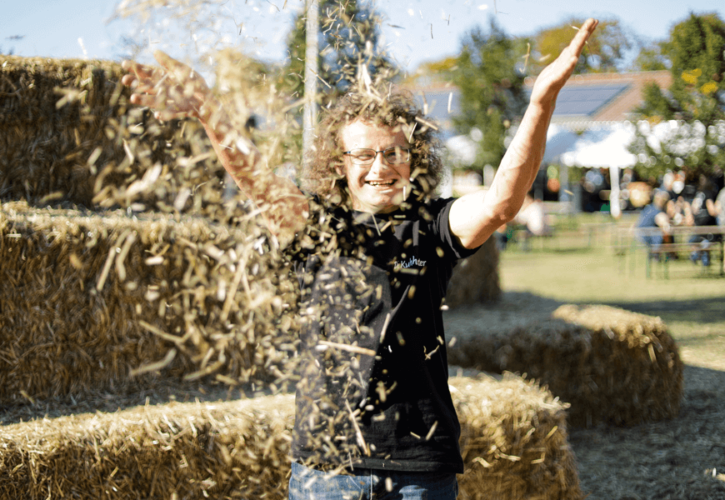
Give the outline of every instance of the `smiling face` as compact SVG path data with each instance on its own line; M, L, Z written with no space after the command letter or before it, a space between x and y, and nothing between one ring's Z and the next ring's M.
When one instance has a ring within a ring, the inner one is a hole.
M410 163L390 164L384 160L382 154L377 154L372 164L362 165L353 163L348 155L343 156L346 177L352 201L352 205L355 210L373 213L385 213L393 211L404 201L404 187L410 192ZM340 139L343 152L359 148L367 148L379 151L397 147L408 149L409 145L403 132L383 125L377 125L361 120L356 120L341 128Z

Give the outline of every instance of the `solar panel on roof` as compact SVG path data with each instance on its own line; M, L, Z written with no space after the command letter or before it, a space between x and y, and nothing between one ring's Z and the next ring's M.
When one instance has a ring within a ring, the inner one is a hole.
M617 96L628 88L630 84L616 84L612 85L580 86L565 86L561 91L558 97L554 116L560 117L571 116L591 116Z

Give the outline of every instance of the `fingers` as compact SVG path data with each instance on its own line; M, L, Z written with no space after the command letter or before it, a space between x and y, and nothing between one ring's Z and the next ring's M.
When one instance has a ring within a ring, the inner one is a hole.
M160 65L178 81L183 82L193 79L194 72L189 66L171 57L161 50L154 51L154 57Z
M568 48L570 49L577 58L581 55L583 48L587 41L598 25L599 21L595 19L589 18L585 22L578 30L577 34L571 42Z
M122 63L122 68L127 71L135 75L140 78L151 78L154 74L156 70L154 67L140 64L134 61L124 60Z

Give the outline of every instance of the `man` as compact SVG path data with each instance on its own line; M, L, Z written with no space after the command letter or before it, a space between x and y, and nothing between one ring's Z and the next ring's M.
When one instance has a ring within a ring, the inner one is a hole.
M685 225L700 227L717 226L716 190L714 184L706 175L700 174L696 191L692 201L684 206L685 220ZM709 248L712 243L721 241L721 235L714 232L710 233L702 233L694 234L689 238L688 242L692 244L690 256L690 260L694 263L701 261L703 266L709 267L711 262L710 252Z
M231 131L222 109L201 78L187 67L159 52L155 55L163 71L127 62L123 64L130 72L122 81L136 89L130 101L155 108L160 120L190 115L200 118L223 165L250 199L265 207L265 221L280 243L289 245L301 283L302 327L290 499L386 498L454 500L457 494L456 474L464 468L457 443L460 431L447 384L446 346L440 309L455 260L473 253L495 230L515 217L538 172L557 95L573 71L585 43L598 24L590 18L559 57L540 74L532 90L530 104L487 194L473 193L456 200L438 200L431 197L442 172L435 141L425 120L404 95L367 92L348 95L322 120L309 173L313 195L303 194L291 181L266 174L254 145Z
M650 252L657 252L662 244L665 236L670 234L671 228L670 218L665 210L666 205L669 200L669 195L667 191L657 189L654 193L652 202L644 207L638 218L636 225L638 238L647 246ZM657 256L655 260L659 260L659 256Z

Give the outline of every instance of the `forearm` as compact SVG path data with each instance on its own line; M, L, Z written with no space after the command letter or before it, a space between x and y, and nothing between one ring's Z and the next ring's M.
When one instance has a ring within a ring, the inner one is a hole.
M545 150L547 131L554 108L554 101L548 104L532 103L526 111L518 130L509 147L500 165L489 194L484 201L491 212L500 214L500 218L505 221L512 220L518 212L538 173Z
M276 176L273 172L269 171L262 161L262 155L250 138L234 129L228 117L219 104L215 103L207 112L199 116L200 121L206 131L217 157L244 195L259 207L271 231L282 240L287 240L304 226L309 208L306 199L299 189L290 180Z
M249 198L256 199L255 187L252 181L252 177L257 168L261 156L253 141L233 130L229 118L220 106L216 105L214 111L199 117L200 122L204 128L215 152L220 162L238 186Z

